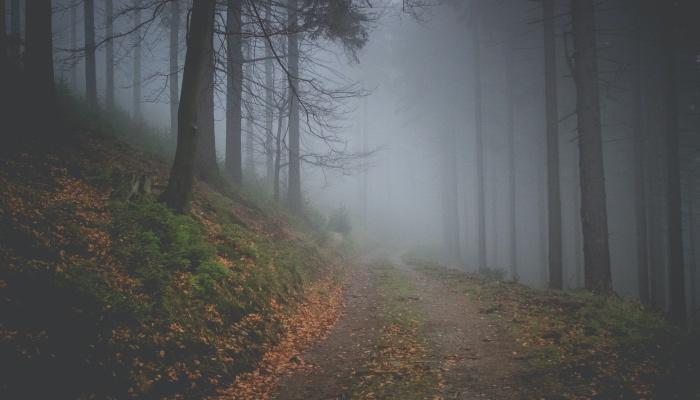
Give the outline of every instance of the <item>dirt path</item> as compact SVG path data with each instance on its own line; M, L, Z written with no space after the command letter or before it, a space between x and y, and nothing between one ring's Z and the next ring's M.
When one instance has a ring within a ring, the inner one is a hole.
M520 398L516 385L524 363L513 356L512 341L500 327L486 315L480 313L477 305L469 301L466 295L450 287L444 282L429 277L403 264L398 265L412 281L418 299L415 303L424 319L423 333L431 344L436 360L440 362L445 387L442 393L443 399L492 399L507 400Z
M378 313L379 297L376 288L371 281L367 266L361 265L353 269L348 283L345 288L345 309L340 319L327 338L312 348L302 356L305 362L314 365L312 373L296 373L281 380L279 390L274 398L279 400L324 399L348 399L353 377L362 369L363 356L372 349L381 326L381 317Z
M404 291L397 301L408 302L422 322L418 333L428 346L428 357L418 362L430 364L431 370L439 369L441 383L435 390L436 398L449 399L520 399L517 387L518 377L525 365L512 354L512 340L486 315L480 313L477 305L470 302L465 294L450 288L448 283L426 275L396 261ZM384 291L380 295L377 283L372 280L373 274L364 266L353 271L351 280L346 289L346 311L327 338L302 356L305 362L316 366L312 373L298 373L285 378L280 383L276 399L313 400L348 399L363 375L373 373L364 369L363 362L376 346L378 337L386 321L382 314L383 302L396 301L398 297ZM369 398L393 398L384 395ZM425 364L415 367L426 368Z

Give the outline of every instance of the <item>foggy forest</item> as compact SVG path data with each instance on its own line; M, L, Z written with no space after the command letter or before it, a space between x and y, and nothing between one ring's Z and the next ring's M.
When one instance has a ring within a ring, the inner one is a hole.
M257 400L434 399L700 399L700 247L700 62L700 3L696 0L0 0L0 399L226 399Z

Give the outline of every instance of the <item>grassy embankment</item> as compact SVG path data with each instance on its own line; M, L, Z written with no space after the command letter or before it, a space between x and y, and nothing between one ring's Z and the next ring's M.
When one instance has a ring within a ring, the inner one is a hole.
M167 181L169 144L147 127L133 123L122 113L96 114L79 101L64 95L62 99L66 136L50 146L32 142L5 148L0 158L0 372L0 398L126 398L154 398L179 395L194 399L233 379L239 372L252 370L265 351L278 341L284 322L314 283L337 276L338 258L321 247L326 234L322 221L313 224L290 217L267 200L237 191L228 186L215 190L198 181L191 214L177 216L155 198ZM126 198L135 179L145 175L153 182L153 193Z

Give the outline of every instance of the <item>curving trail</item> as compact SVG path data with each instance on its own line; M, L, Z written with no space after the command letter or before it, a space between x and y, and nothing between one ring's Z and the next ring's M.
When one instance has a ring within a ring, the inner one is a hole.
M386 387L379 393L354 390L368 378L378 373L367 366L367 358L378 353L377 348L387 347L380 339L381 333L388 323L385 314L388 302L402 302L415 313L415 318L419 320L418 341L425 344L428 353L420 359L408 359L413 371L424 371L432 376L438 376L430 395L416 393L414 398L455 399L521 399L518 387L525 365L513 351L513 342L496 322L480 311L477 305L469 301L465 294L450 286L449 282L430 277L396 260L395 274L403 289L400 296L380 284L370 265L355 267L345 289L346 307L343 315L326 339L318 343L302 355L304 362L315 367L310 371L297 371L281 380L274 398L281 400L321 400L363 398L398 398L387 394ZM402 376L393 376L392 385L400 388Z
M312 372L296 372L282 379L273 398L281 400L314 399L347 399L355 377L361 372L363 356L373 348L381 326L381 317L378 310L379 298L376 287L371 280L367 265L358 265L351 270L349 280L344 289L345 307L343 314L326 339L318 343L301 356L305 363L313 366Z
M524 364L513 351L513 342L496 322L480 312L479 308L461 292L449 287L446 283L429 277L402 264L404 271L413 282L420 300L415 302L425 321L423 333L430 343L436 360L440 361L445 387L441 394L444 399L490 399L507 400L520 398L517 388L517 383Z

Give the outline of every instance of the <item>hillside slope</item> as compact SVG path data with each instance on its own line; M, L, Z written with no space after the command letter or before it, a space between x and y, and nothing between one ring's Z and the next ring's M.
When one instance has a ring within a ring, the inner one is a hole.
M91 128L76 122L61 145L43 146L40 142L5 150L0 155L0 351L0 398L151 398L171 396L200 397L231 380L240 372L252 369L265 351L277 342L293 309L314 282L324 281L324 287L333 286L339 259L316 245L313 233L296 230L282 213L267 213L234 192L223 194L197 182L191 216L175 215L154 198L167 181L168 165L142 153L120 141L90 132ZM131 188L139 182L151 182L150 190L134 194Z

